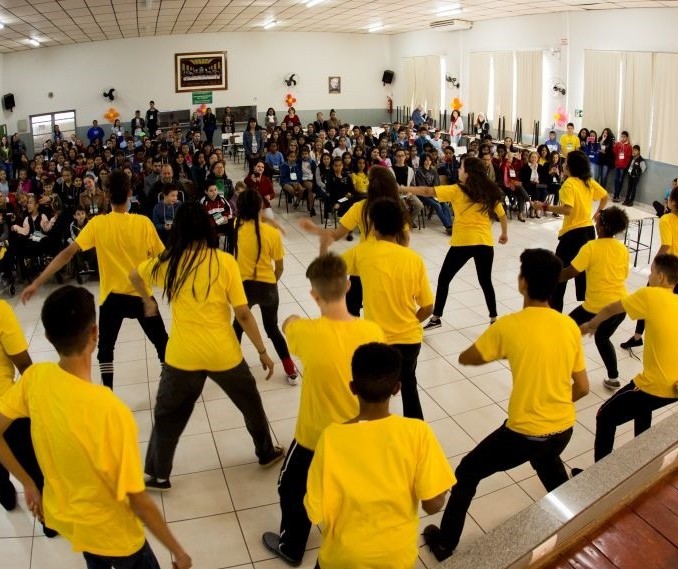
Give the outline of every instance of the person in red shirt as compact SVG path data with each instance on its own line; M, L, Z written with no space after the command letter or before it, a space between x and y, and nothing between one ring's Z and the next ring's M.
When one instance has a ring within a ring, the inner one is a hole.
M265 166L263 160L258 160L255 165L252 173L247 176L244 180L245 185L250 189L257 191L261 197L263 202L263 207L262 212L264 216L270 219L274 217L269 200L275 199L275 193L273 187L272 180L264 174Z
M630 164L632 156L632 147L629 139L629 135L627 131L622 131L619 141L615 142L613 149L615 168L615 180L613 201L616 203L620 201L620 195L625 175Z
M296 111L294 107L290 107L288 110L288 114L285 117L281 122L284 123L287 129L292 130L295 125L301 126L300 118L296 115Z
M500 145L497 150L497 158L495 162L501 174L501 180L496 181L507 197L513 197L517 205L518 215L518 220L525 223L525 204L530 201L529 196L521 184L518 176L522 163L513 152L508 151L504 145ZM511 202L507 207L511 207Z

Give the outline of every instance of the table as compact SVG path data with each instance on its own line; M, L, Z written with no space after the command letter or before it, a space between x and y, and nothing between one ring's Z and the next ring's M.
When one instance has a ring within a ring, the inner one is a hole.
M640 252L648 251L648 265L651 260L651 251L653 243L656 214L633 207L623 207L629 218L629 223L626 231L624 235L624 243L634 257L634 267L637 267L638 256ZM650 228L649 241L643 241L643 228Z

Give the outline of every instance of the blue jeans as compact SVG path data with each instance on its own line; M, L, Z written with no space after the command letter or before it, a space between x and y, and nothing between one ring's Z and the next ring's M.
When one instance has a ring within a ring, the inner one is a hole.
M599 179L601 167L600 165L592 162L591 161L590 165L592 177L595 181L598 181Z
M606 188L607 179L610 169L610 165L599 165L597 172L598 176L594 179L604 188Z
M448 204L444 203L442 204L436 200L432 198L421 197L419 198L424 204L433 208L438 216L442 224L447 228L452 226L451 212Z
M615 171L614 199L618 199L620 195L625 175L626 175L626 168L616 168Z
M88 569L160 569L160 567L154 553L147 541L146 541L140 550L130 556L122 557L103 556L85 552L83 553L86 563Z

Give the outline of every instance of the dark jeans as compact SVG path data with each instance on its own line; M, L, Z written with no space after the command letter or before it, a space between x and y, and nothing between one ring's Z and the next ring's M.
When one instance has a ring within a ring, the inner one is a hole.
M423 197L419 197L423 204L427 206L432 207L435 211L443 226L447 228L452 226L452 216L449 205L446 203L439 203L436 199Z
M168 336L161 316L145 317L143 303L141 297L115 293L110 293L100 307L99 314L99 329L98 358L103 384L108 387L113 389L114 355L115 346L122 323L124 319L137 319L149 340L153 343L160 361L164 362Z
M627 192L626 196L625 201L634 202L636 195L637 189L639 182L640 177L629 177Z
M147 541L146 541L139 551L129 556L123 557L102 556L86 552L83 553L86 563L88 569L161 569L155 555Z
M556 249L555 254L562 262L564 267L569 266L571 262L576 256L583 245L596 238L595 230L593 226L586 227L569 230L559 238L559 242ZM551 300L551 307L560 312L562 312L564 304L564 297L567 285L566 281L558 284ZM578 301L584 301L586 289L586 276L585 272L581 272L575 278L576 297Z
M596 429L594 447L594 458L597 462L612 452L617 426L632 420L634 421L634 437L651 428L652 418L652 411L678 401L678 398L664 398L655 396L638 389L633 380L630 383L619 390L600 406L596 418Z
M611 317L600 324L594 336L596 345L607 370L608 378L615 379L619 377L616 352L610 339L616 330L626 317L626 313L622 313ZM587 311L581 305L568 314L579 326L589 321L596 315Z
M307 515L303 502L306 491L308 472L314 455L313 451L298 444L297 440L293 440L281 469L278 484L282 517L280 527L280 548L284 554L295 560L302 560L312 524Z
M271 339L277 354L281 360L289 358L290 356L287 344L278 326L278 317L279 297L277 284L247 280L242 283L248 300L248 306L251 308L257 304L260 308L264 329L267 335ZM233 326L238 340L240 343L243 334L243 330L237 319L234 319Z
M626 168L615 168L614 192L613 199L618 199L620 195L624 180L627 170Z
M417 380L416 375L417 359L422 345L420 344L394 344L389 346L401 352L402 360L400 379L401 385L401 392L403 407L403 415L409 418L424 419L417 388Z
M350 288L346 295L346 302L349 313L356 317L360 317L360 313L363 303L363 290L361 280L359 276L352 275L349 277L350 281Z
M463 530L466 514L480 481L498 472L509 470L529 461L536 472L541 482L549 492L568 480L568 476L560 456L569 442L573 431L572 427L560 433L544 437L533 437L520 434L507 428L505 424L488 436L463 458L455 472L457 482L453 487L441 522L440 545L447 549L454 550L457 546Z
M475 245L471 246L453 246L449 249L439 274L436 296L433 314L438 317L442 317L449 290L450 283L459 270L473 257L478 279L484 294L490 317L497 317L497 311L495 294L491 279L491 275L494 253L494 247L485 245Z
M32 441L30 430L31 424L29 418L21 418L13 421L5 432L3 436L10 449L19 463L24 469L35 483L38 489L42 492L44 484L44 478L36 457ZM0 464L0 487L10 482L9 472Z
M200 395L207 377L215 381L237 407L243 415L246 427L254 442L256 455L263 463L275 453L264 408L254 379L244 359L236 367L225 371L184 371L165 364L161 376L154 415L154 424L146 456L145 467L146 474L161 479L168 479L171 473L174 455L179 439L192 413L196 401Z

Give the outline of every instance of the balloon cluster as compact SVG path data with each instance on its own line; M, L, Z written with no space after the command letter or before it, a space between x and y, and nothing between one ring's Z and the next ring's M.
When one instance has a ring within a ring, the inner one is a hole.
M454 110L455 110L459 111L463 106L463 105L462 101L458 98L455 97L451 103L450 102L450 107Z
M288 93L285 98L285 104L286 102L288 108L293 106L297 101L297 100L293 95L292 93Z
M203 116L206 114L207 108L208 108L206 104L203 103L196 109L198 113L202 116Z
M120 117L120 113L114 108L112 107L108 109L108 111L102 116L105 116L103 117L109 121L107 122L113 123L116 119Z
M568 122L569 116L565 108L561 106L559 106L553 116L554 120L556 124L561 127L565 126Z

